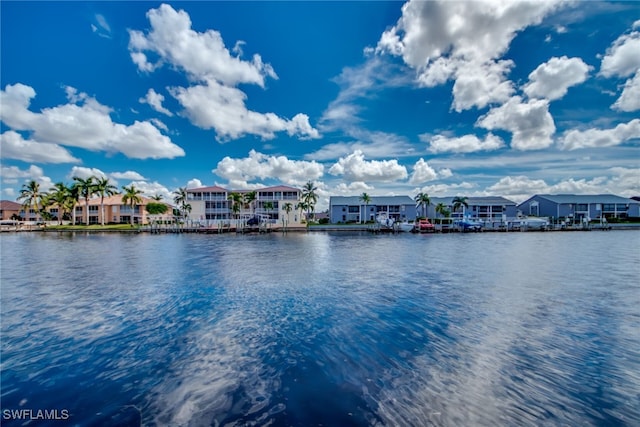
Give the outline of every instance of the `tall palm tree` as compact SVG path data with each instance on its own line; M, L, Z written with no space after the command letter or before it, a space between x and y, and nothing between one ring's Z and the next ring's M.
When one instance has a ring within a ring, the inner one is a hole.
M270 201L267 201L266 203L265 201L263 206L265 210L266 210L270 218L270 213L274 208L274 203Z
M426 211L427 207L432 203L428 194L423 192L420 192L420 193L416 195L414 200L416 201L418 207L422 207L423 215L426 219Z
M467 197L466 197L457 196L453 198L452 203L452 208L454 212L455 212L461 208L462 208L462 214L464 217L465 209L469 207L467 200Z
M42 199L46 193L40 191L40 184L34 180L30 180L29 182L23 185L17 200L23 200L23 207L25 210L25 215L28 220L29 218L29 211L33 206L33 209L36 214L36 219Z
M312 181L308 181L303 187L302 192L302 201L306 204L307 214L307 225L308 227L311 214L314 210L318 197L316 192L317 188Z
M443 216L447 216L445 214L447 211L447 209L443 202L441 202L436 205L435 210L436 214L439 214Z
M236 192L232 192L230 193L229 193L227 198L231 203L231 211L235 214L237 221L239 218L239 214L241 210L241 205L243 202L243 198L242 194Z
M360 219L361 224L362 223L362 219L364 216L365 220L365 224L367 220L366 216L368 211L368 204L371 203L371 197L365 192L364 192L360 195L359 200L361 200L365 205L365 213Z
M286 226L289 222L290 220L289 215L293 208L292 204L290 202L286 202L283 206L283 210L286 212L287 216L287 221L285 225Z
M156 201L161 201L163 198L163 196L159 194L155 194L157 195L151 196L151 200L152 199Z
M135 206L143 201L142 200L141 196L142 191L135 188L132 183L129 187L125 186L122 187L124 191L124 195L122 196L122 200L123 204L131 206L131 225L133 228L134 222L134 218Z
M300 220L302 217L302 213L309 208L306 202L302 201L300 201L295 205L295 209L300 211Z
M70 200L73 196L71 189L67 185L62 182L57 182L50 190L49 196L52 203L58 207L58 224L62 226L62 221L70 206Z
M187 203L188 198L187 187L180 187L173 192L174 197L173 199L179 212L179 216L184 219L186 216L185 206Z
M72 178L75 182L74 185L78 190L79 196L83 197L85 202L84 209L84 221L85 225L89 225L89 206L88 204L89 200L96 192L95 182L94 179L98 179L94 176L91 176L85 179L75 176Z
M255 209L254 202L256 201L257 197L257 192L255 191L250 191L246 193L244 193L243 198L244 202L249 205L250 209L251 209L252 213L255 213Z
M101 226L105 226L105 221L104 198L117 194L117 187L111 184L110 183L107 177L97 178L95 185L95 193L99 195L101 199Z

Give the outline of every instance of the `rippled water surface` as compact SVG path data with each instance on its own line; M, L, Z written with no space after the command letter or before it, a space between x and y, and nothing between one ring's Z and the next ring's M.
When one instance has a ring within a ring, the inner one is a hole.
M555 233L493 233L454 235L384 235L315 233L256 235L167 235L8 233L1 236L2 425L19 425L23 422L6 420L6 409L67 409L69 424L84 426L207 426L211 425L332 426L640 426L640 231Z

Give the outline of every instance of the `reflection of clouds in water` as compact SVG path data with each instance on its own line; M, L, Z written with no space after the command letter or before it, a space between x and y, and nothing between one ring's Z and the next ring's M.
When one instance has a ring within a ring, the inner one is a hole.
M189 426L211 425L214 420L220 422L219 417L239 411L245 414L255 414L265 409L269 405L271 391L278 389L278 379L274 368L265 365L258 354L262 349L262 339L259 332L261 326L255 318L251 319L243 312L232 312L210 327L203 325L201 330L192 332L185 339L189 348L185 349L185 356L175 360L166 379L155 388L152 393L153 399L146 413L152 415L157 425ZM237 399L237 393L242 393L242 398Z

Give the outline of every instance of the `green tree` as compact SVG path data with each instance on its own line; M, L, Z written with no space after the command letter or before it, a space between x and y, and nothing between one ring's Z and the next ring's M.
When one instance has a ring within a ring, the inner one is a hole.
M295 205L295 209L300 211L300 220L302 217L302 213L306 210L308 209L308 204L302 200ZM308 224L308 221L307 222Z
M266 210L270 217L271 210L275 209L274 208L274 203L270 201L267 201L266 203L265 201L263 206L265 210Z
M40 184L34 180L30 180L30 181L23 185L17 200L22 200L26 218L30 219L29 210L33 209L36 214L36 221L39 210L39 206L41 205L43 197L46 195L46 192L41 192L40 188Z
M163 198L163 196L159 194L155 194L157 195L151 196L151 199L158 201L161 201Z
M318 197L316 192L317 188L312 181L308 181L303 187L302 192L302 200L306 206L307 214L307 227L311 218L311 212L313 212L315 208L315 205L317 202Z
M58 224L61 225L65 215L69 206L69 198L72 197L72 192L70 188L62 182L58 182L50 189L49 198L58 209Z
M84 217L84 221L85 225L89 225L89 200L96 192L96 188L94 179L97 177L91 176L85 179L75 176L72 178L75 182L74 185L78 190L78 195L84 198L85 204L83 209Z
M290 221L289 215L293 208L292 204L290 202L287 202L283 204L283 209L286 213L287 217L287 221L285 225L285 229L286 227L286 226Z
M160 215L164 214L168 211L169 207L165 204L163 203L159 203L151 202L147 204L145 208L147 212L151 215Z
M367 217L368 211L368 204L371 203L371 197L365 192L364 192L360 195L359 200L361 200L365 205L365 211L364 215L360 218L360 222L362 223L362 218L364 218L365 222L366 223L368 219Z
M239 193L235 192L232 192L228 194L227 198L231 203L231 210L236 217L237 220L239 220L239 214L241 210L241 206L243 202L243 195Z
M133 228L134 222L135 205L142 203L141 190L135 188L132 183L129 187L123 186L124 193L122 199L123 204L128 205L131 209L131 225Z
M414 200L416 201L418 207L421 207L423 212L423 217L427 217L426 211L427 207L432 203L428 194L423 192L420 192L420 193L416 195Z
M246 193L244 193L243 198L244 202L249 205L249 209L250 208L252 213L255 213L255 207L254 202L256 201L257 197L257 192L255 191L250 191Z
M100 207L101 205L101 226L105 226L105 221L104 198L117 194L117 187L109 183L109 178L103 177L98 179L97 177L94 185L95 189L95 193L99 195L101 200Z
M462 214L464 217L465 209L469 207L467 199L467 197L466 197L457 196L453 198L452 203L452 208L454 212L458 211L461 207L462 209Z
M181 187L173 192L174 196L174 202L178 209L181 218L186 219L187 213L185 207L187 205L188 197L187 187Z

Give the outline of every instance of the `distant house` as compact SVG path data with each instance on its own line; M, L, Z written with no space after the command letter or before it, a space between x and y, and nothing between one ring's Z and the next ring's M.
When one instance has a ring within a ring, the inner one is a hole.
M627 198L609 194L601 195L571 195L567 194L557 195L541 194L543 195L535 195L518 205L518 209L525 215L547 217L551 217L557 219L572 218L574 220L582 220L583 218L596 219L603 217L606 218L615 218L636 217L640 217L640 202Z
M149 215L146 209L146 205L150 203L163 203L143 196L139 196L142 201L133 208L128 204L124 204L122 200L123 194L119 194L104 198L105 223L130 223L132 215L134 224L148 224L150 221ZM89 224L100 224L102 221L101 204L101 199L98 197L90 199L88 204ZM85 218L84 214L86 207L84 200L80 200L75 209L76 219L76 223L83 223ZM165 220L169 221L173 218L171 205L167 205L168 209L164 216Z
M19 203L7 200L0 200L0 220L11 220L13 215L20 216L23 210L23 206Z
M371 202L367 205L363 202L359 196L331 196L329 203L329 217L331 223L363 222L374 220L377 215L382 212L388 213L389 217L399 220L415 220L416 216L416 202L408 196L371 196Z
M488 221L493 220L497 221L505 218L514 218L517 214L517 206L515 202L500 196L488 196L484 197L467 197L466 199L468 206L464 208L464 213L474 218ZM452 218L462 216L462 209L454 213L453 206L453 201L456 197L431 197L431 202L427 209L427 216L430 218L438 218L442 216L436 212L436 205L442 203L451 214Z
M187 190L187 203L191 205L190 220L205 224L211 225L220 221L225 222L235 218L247 218L258 215L281 225L285 219L287 224L293 226L302 224L302 217L301 212L295 208L301 200L302 194L301 190L288 186L280 185L255 189L256 197L253 203L249 204L243 202L240 207L240 211L236 213L232 210L233 203L228 197L233 193L239 193L243 196L253 190L231 190L218 186L200 187ZM286 210L290 207L290 212Z

